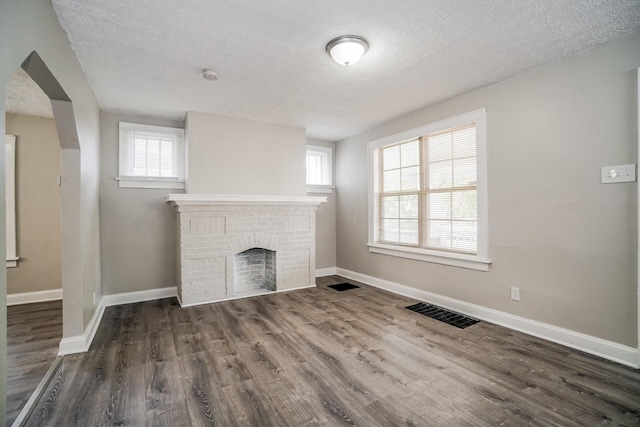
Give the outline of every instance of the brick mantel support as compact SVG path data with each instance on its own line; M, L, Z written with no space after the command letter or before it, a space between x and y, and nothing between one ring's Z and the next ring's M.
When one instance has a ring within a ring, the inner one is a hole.
M181 305L186 306L236 298L234 283L234 259L236 254L252 248L267 249L276 252L276 292L315 285L315 218L317 205L327 200L323 197L257 196L242 196L177 194L168 196L166 201L176 206L178 241L178 295Z

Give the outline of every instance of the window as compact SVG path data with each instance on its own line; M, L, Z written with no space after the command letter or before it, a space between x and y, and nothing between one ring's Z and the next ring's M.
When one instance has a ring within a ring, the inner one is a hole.
M333 188L332 165L332 161L333 151L331 147L313 146L308 145L306 155L306 174L307 192L326 193L331 193Z
M380 253L488 271L488 267L486 172L485 111L480 110L369 143L371 170L370 209L370 251Z
M136 124L120 122L119 127L120 131L119 144L119 187L154 188L165 188L180 189L184 188L184 133L183 129Z

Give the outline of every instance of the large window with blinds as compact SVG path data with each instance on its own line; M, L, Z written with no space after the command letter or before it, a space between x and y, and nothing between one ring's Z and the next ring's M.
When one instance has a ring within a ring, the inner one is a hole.
M370 251L483 270L488 269L489 260L487 240L485 111L480 110L369 143L371 162L372 184L370 205Z
M119 175L118 179L120 187L157 188L184 188L184 129L119 122Z

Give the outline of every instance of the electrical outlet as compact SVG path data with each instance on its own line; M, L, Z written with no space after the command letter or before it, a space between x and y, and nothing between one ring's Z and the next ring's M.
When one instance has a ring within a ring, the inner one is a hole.
M511 299L515 301L519 301L520 299L520 289L516 287L511 287Z

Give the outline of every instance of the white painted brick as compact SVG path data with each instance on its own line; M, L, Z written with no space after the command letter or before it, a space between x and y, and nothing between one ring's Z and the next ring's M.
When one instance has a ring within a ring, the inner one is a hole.
M238 265L234 255L252 248L261 248L275 251L275 279L278 290L310 284L315 272L315 206L247 206L210 205L204 206L183 206L178 211L179 219L176 223L178 237L179 257L181 266L178 270L179 283L178 288L183 303L191 303L233 296L235 292L252 289L262 280L273 280L274 272L268 273L266 258L261 267ZM254 281L243 282L243 275L254 272Z

